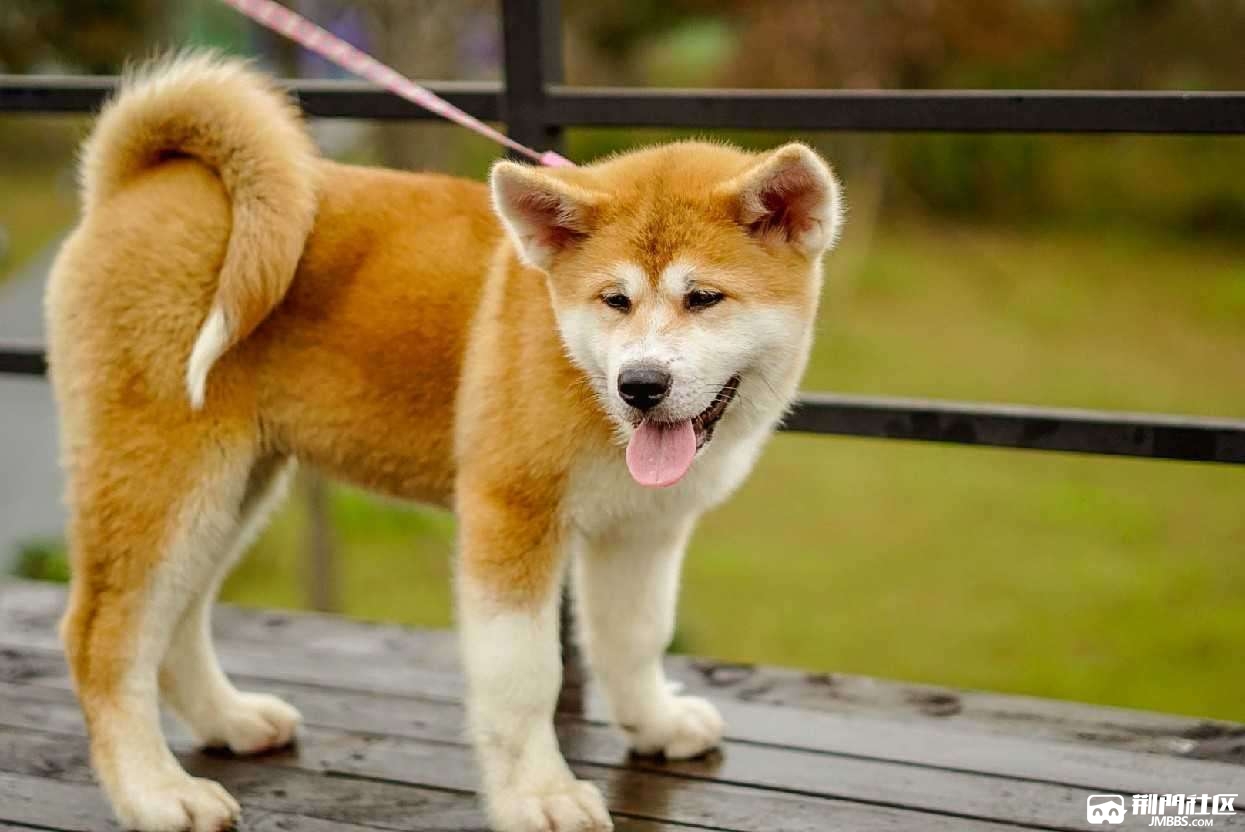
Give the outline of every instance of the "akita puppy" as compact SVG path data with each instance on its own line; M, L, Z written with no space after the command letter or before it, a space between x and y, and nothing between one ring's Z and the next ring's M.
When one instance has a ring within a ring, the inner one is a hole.
M56 262L46 300L52 380L59 405L74 576L62 637L89 728L93 765L122 825L145 832L222 829L239 817L239 804L217 784L188 776L169 751L157 717L163 699L202 741L245 755L287 744L300 720L296 710L273 696L238 691L221 671L210 639L209 612L221 580L256 532L296 459L381 494L453 508L460 523L457 599L471 736L477 749L489 819L502 832L609 830L611 821L598 789L575 778L559 753L552 721L560 680L557 604L565 570L572 565L580 640L617 720L637 752L691 758L719 743L724 724L711 703L672 692L662 672L662 654L672 635L680 561L694 521L738 486L795 394L809 351L821 282L820 260L839 230L839 187L826 163L799 143L758 155L715 144L685 143L646 149L580 168L536 169L499 161L489 183L339 165L320 158L286 94L241 63L200 55L159 64L133 76L100 116L82 156L83 217Z

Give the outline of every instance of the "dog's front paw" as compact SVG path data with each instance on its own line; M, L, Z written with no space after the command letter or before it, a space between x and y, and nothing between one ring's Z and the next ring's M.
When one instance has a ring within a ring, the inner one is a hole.
M179 772L176 776L149 782L135 783L114 801L115 812L122 828L138 832L221 832L234 828L240 814L239 804L222 786L210 780L194 778Z
M251 755L281 748L290 744L301 721L301 714L294 708L275 696L256 693L241 693L222 706L213 720L213 726L199 737L207 746L226 747L235 754Z
M685 759L698 756L720 744L724 729L724 722L717 708L707 700L692 696L671 696L666 707L647 723L627 728L633 750L640 754L663 754L670 759Z
M494 796L489 802L490 819L495 832L609 832L613 826L600 791L592 783L569 778L557 785L540 790L513 789Z

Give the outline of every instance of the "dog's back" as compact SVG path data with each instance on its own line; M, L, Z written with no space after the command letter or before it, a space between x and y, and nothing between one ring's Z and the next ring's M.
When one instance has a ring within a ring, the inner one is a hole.
M129 436L143 423L167 438L178 430L160 429L153 420L196 435L216 431L226 442L293 452L348 480L400 497L446 504L452 485L452 410L463 350L478 296L501 232L481 184L450 177L341 166L317 157L296 112L268 79L236 62L193 56L151 68L128 82L104 112L83 153L83 218L55 264L46 300L51 374L62 415L63 455L71 472L93 448L118 446L102 435ZM362 481L347 459L374 459ZM341 424L355 427L343 439Z

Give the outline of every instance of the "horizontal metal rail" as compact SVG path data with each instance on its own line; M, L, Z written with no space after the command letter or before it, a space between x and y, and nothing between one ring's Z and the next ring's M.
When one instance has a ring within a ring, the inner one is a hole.
M986 446L1191 461L1245 464L1245 421L1124 413L814 393L802 394L783 426L784 431L831 435L923 441ZM0 346L0 373L39 377L47 372L43 352L35 346Z
M900 132L905 131L1031 133L1245 134L1245 92L1024 91L718 90L591 88L552 85L547 88L539 121L553 126L735 128ZM0 76L0 113L88 113L97 110L119 81L113 76ZM330 118L389 119L433 119L437 116L366 83L346 80L315 81L287 81L309 115ZM429 82L428 87L478 118L491 121L501 120L503 89L499 83Z
M906 132L1221 134L1245 134L1245 92L1224 93L1079 91L992 91L970 90L941 91L815 90L692 90L559 87L549 89L547 118L554 123L585 126L632 126Z
M1177 460L1245 464L1245 421L1173 415L1128 413L817 393L803 394L785 423L784 430L834 435L911 440L999 447Z
M441 120L440 116L366 82L349 80L300 80L285 82L308 114L316 117L394 120ZM92 113L98 110L120 82L117 76L37 76L0 74L0 113L56 113L61 114ZM480 119L491 121L500 121L502 86L494 82L440 82L426 84L437 94Z
M42 376L46 374L46 362L44 352L41 347L9 344L0 344L0 375Z

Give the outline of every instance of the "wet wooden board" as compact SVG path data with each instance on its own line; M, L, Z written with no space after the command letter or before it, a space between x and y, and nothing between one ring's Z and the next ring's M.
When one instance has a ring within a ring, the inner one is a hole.
M807 673L786 669L676 657L669 658L668 671L692 692L762 704L771 704L843 714L884 715L887 719L963 723L978 731L1090 742L1096 745L1245 763L1245 727L1224 722L1024 697L899 683L845 674ZM457 696L457 645L451 632L422 631L311 614L224 608L214 621L217 638L240 645L258 644L271 654L288 645L310 653L324 652L399 665L423 683L420 688ZM22 592L0 595L0 633L22 633L26 643L60 649L54 632L64 598L59 588L25 583Z
M1085 799L1093 793L1231 793L1245 791L1245 727L1235 724L1066 703L675 658L670 670L689 689L715 699L730 722L723 751L695 761L670 762L629 756L621 735L606 724L600 701L589 689L586 713L559 715L559 737L572 768L604 789L620 830L908 830L1101 829L1085 819ZM265 830L465 830L485 828L475 797L476 771L463 737L462 683L452 634L361 623L332 617L221 608L216 627L223 662L241 686L279 693L301 709L307 722L297 749L256 759L239 759L196 751L171 718L166 726L183 761L195 774L220 780L242 800L246 814L243 829ZM64 595L57 587L19 583L0 586L0 829L115 829L91 779L82 724L54 632ZM1215 829L1245 828L1244 813L1215 819ZM1149 819L1131 818L1121 828L1143 828Z

